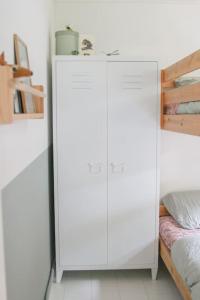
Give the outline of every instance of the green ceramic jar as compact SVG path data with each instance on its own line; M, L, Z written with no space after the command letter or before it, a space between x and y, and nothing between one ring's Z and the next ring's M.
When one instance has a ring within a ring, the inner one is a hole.
M56 55L78 55L79 43L79 33L74 31L68 26L66 29L67 30L57 31L55 35L56 37Z

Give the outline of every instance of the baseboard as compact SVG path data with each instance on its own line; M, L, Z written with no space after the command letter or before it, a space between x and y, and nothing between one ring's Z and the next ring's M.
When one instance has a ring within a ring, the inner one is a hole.
M55 274L54 267L53 265L50 273L50 274L47 288L45 296L45 300L49 300L50 298L50 296L52 284L54 282Z

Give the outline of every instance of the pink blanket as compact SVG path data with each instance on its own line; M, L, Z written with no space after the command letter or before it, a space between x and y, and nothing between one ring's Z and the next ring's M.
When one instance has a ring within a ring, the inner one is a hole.
M170 115L174 115L177 114L178 105L180 104L167 104L169 105L165 105L164 108L164 114Z
M165 217L160 217L160 234L164 242L170 251L173 244L176 240L180 239L186 236L194 235L195 234L199 234L200 236L200 229L189 230L187 229L182 228L175 220L173 217L169 216L163 216Z

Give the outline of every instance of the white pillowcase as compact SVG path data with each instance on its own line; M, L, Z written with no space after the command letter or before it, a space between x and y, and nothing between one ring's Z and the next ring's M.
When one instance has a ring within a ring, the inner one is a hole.
M195 229L200 228L200 190L197 190L193 191L175 192L167 194L166 196L162 198L162 201L169 212L174 218L183 228L190 229Z

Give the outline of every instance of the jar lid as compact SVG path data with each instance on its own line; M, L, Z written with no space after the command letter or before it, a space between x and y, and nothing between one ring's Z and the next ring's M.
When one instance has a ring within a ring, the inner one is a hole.
M70 35L77 36L78 38L79 34L79 33L75 31L73 31L70 27L66 27L66 30L61 30L56 32L55 34L56 38L58 36L66 35Z

